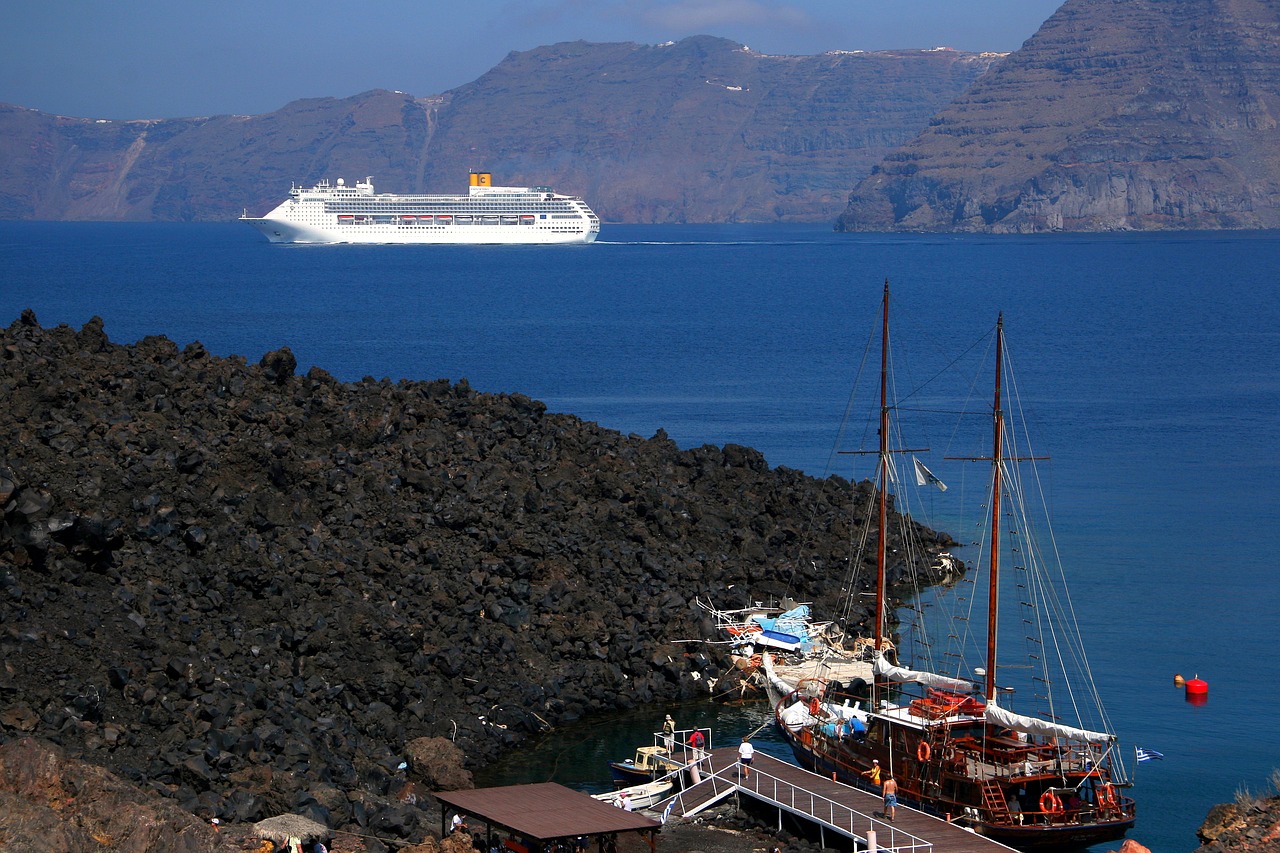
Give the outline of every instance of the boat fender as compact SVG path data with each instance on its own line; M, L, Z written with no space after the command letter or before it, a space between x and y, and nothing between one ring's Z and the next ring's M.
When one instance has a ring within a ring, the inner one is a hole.
M1039 802L1042 812L1053 815L1060 815L1065 812L1065 808L1061 799L1051 790L1046 790L1041 796Z
M917 757L920 762L929 762L931 751L929 744L922 740L918 745L917 750Z
M814 697L810 701L808 710L811 715L816 717L819 713L821 709L821 702L818 697Z

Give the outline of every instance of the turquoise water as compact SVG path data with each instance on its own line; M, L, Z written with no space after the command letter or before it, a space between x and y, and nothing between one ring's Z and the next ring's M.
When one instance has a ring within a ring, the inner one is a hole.
M920 384L1003 316L1028 404L1051 462L1046 469L1059 546L1072 571L1077 612L1112 719L1126 744L1160 750L1166 758L1137 766L1139 821L1133 837L1161 853L1195 848L1195 830L1212 804L1231 800L1238 789L1264 790L1280 760L1280 732L1262 716L1280 700L1280 675L1273 650L1280 599L1271 548L1280 513L1274 491L1280 474L1280 233L1001 237L836 235L816 226L607 226L592 247L272 247L241 225L0 223L0 323L31 307L44 325L79 325L98 314L117 343L156 333L255 361L266 351L288 344L304 369L318 364L339 378L467 379L482 391L523 393L607 427L647 436L662 428L683 446L736 443L758 447L773 465L862 477L831 451L886 277L894 285L895 341L907 346ZM587 751L575 759L558 743L532 761L580 767L581 784L608 783L604 760L630 755L665 709L648 709L633 722L593 721L571 735ZM736 738L756 717L709 707L680 710L690 720L703 714ZM1209 681L1209 703L1191 707L1171 684L1175 672ZM965 539L958 513L937 497L934 522ZM925 418L932 460L946 454L951 435ZM948 462L929 466L948 483L967 475ZM953 402L925 395L921 409Z

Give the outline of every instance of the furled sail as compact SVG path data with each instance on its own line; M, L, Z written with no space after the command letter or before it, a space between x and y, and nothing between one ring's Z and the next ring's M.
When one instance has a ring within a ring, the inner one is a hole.
M970 691L977 689L972 682L926 671L918 671L892 665L881 655L876 658L873 667L874 674L887 680L899 683L914 682L931 687L949 690Z
M1107 744L1117 739L1114 735L1062 725L1039 719L1018 714L999 708L992 699L986 703L985 720L997 726L1002 726L1016 731L1088 742L1092 744Z

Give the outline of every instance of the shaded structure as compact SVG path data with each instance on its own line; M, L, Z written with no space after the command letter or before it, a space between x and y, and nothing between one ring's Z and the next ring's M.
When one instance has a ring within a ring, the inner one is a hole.
M555 783L532 784L434 793L437 798L456 812L483 821L487 827L487 850L500 846L514 853L541 853L545 851L584 849L590 839L595 839L599 850L603 852L615 846L617 834L636 831L643 834L651 849L656 851L656 837L662 823L645 816L600 802L585 794ZM447 833L448 808L442 812L441 836ZM495 832L505 836L498 842Z
M254 826L254 831L259 837L282 843L286 842L289 838L297 838L301 843L329 838L333 833L327 826L305 817L293 814L283 814L257 822Z

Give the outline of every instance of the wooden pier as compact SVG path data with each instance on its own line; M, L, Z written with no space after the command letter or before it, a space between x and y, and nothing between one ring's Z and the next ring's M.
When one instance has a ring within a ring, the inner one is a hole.
M739 778L737 748L711 749L697 766L698 781L653 808L672 817L690 817L734 794L764 802L778 809L780 823L784 811L817 825L825 843L826 833L834 833L854 841L860 849L866 849L873 832L877 849L926 853L995 853L1014 849L973 832L963 826L899 805L894 823L880 816L883 809L881 796L815 774L757 751L748 778Z

